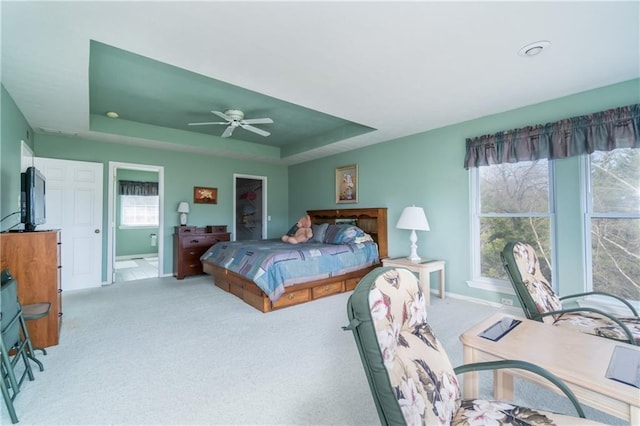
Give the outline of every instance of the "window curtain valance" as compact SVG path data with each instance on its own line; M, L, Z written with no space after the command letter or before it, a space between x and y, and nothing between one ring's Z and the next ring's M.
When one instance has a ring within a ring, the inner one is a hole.
M158 195L158 182L147 182L133 181L119 180L119 194L122 195L154 196Z
M541 158L554 159L576 156L583 154L589 154L595 151L609 151L620 148L640 148L640 103L586 115L565 119L557 122L511 130L467 139L464 165L466 169L494 164L536 160Z

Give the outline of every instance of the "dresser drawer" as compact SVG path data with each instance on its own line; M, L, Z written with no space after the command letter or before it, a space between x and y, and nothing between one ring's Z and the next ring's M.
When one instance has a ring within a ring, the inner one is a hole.
M185 276L194 275L198 275L203 273L202 264L198 258L191 260L185 259L182 264L182 268Z
M360 279L358 278L352 278L354 279L349 279L345 280L345 291L349 291L354 290L358 283Z
M301 290L293 291L282 295L278 300L272 303L272 307L275 308L283 307L300 303L310 300L310 293L309 289L305 289Z
M216 234L223 233L221 234L227 233L227 226L225 225L210 225L205 228L207 233L212 233Z
M319 286L312 289L312 298L315 299L326 296L342 292L343 288L343 282L342 281L334 283Z
M218 241L216 237L207 235L208 236L196 235L198 236L189 236L182 239L182 247L187 250L191 248L198 247L203 247L208 248L214 244Z
M175 227L176 233L180 235L185 234L194 234L198 231L195 230L198 229L194 226L188 226L184 225L186 226L179 226Z
M209 246L205 247L192 247L184 250L182 255L183 261L188 262L197 261L199 262L200 257L205 253L208 247Z
M216 239L219 241L230 241L230 233L218 233L220 234L216 234Z

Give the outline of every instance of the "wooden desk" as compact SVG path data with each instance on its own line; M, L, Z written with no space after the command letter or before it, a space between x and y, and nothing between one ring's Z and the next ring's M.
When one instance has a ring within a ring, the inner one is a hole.
M550 371L564 381L572 390L580 402L628 421L633 425L640 424L640 389L606 378L605 374L615 347L621 345L640 352L640 347L604 338L564 329L539 322L520 318L523 322L496 342L477 336L484 330L504 317L518 318L503 314L496 314L468 330L459 337L463 344L464 364L505 359L521 360L533 363ZM494 398L499 399L509 399L513 397L513 375L518 375L538 384L555 390L555 387L543 378L521 370L503 370L494 372ZM479 386L479 373L467 373L463 375L464 384L463 393L465 398L472 398L478 396Z
M407 269L413 272L417 272L419 276L419 280L423 290L426 303L428 306L430 303L430 273L438 271L439 273L439 295L441 299L445 298L445 260L421 259L421 262L413 262L405 257L400 258L388 258L382 259L383 266L402 267Z

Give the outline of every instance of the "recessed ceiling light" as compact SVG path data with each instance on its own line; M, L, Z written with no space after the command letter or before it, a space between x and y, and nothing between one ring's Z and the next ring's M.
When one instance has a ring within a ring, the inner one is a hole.
M115 118L119 118L119 114L118 113L113 111L106 112L106 114L107 117L115 119Z
M518 53L520 56L527 57L532 57L537 55L541 53L544 49L549 47L551 43L548 41L536 41L538 42L531 43L521 48Z

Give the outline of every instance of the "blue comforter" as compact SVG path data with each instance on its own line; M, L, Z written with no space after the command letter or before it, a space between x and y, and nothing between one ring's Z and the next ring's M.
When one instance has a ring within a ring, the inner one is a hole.
M369 241L361 243L343 244L338 245L334 244L308 243L294 245L275 240L266 240L220 242L214 245L201 257L201 261L206 261L235 272L255 282L272 301L276 301L285 291L285 286L340 275L379 263L378 247L375 242Z

